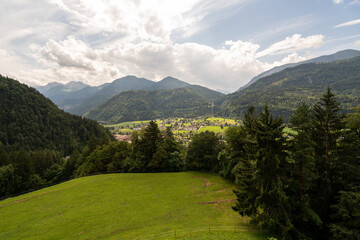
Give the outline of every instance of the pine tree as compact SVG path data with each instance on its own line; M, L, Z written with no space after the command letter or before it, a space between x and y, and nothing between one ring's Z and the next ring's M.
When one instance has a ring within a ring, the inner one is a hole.
M263 112L261 112L257 118L248 123L249 132L253 134L257 149L255 153L253 148L246 149L249 158L241 164L238 171L245 177L240 182L247 186L237 193L238 200L234 209L243 215L251 216L255 222L266 228L270 228L282 233L286 237L293 228L289 214L289 207L287 201L287 197L284 190L283 180L286 164L285 140L282 133L284 127L282 118L273 118L266 106Z
M343 127L342 120L343 116L338 112L340 111L339 104L336 99L330 88L328 88L326 93L322 97L314 106L312 112L313 138L315 145L315 163L316 173L319 178L316 186L314 186L313 193L314 194L313 199L315 199L314 208L318 210L318 213L323 220L327 220L329 213L329 207L334 193L332 188L333 186L333 175L332 173L336 158L336 143L340 135L340 131Z

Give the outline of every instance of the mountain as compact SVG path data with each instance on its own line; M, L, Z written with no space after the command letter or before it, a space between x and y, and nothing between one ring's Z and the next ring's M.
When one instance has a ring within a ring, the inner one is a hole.
M287 68L298 66L307 63L327 63L341 60L345 60L354 58L360 56L360 51L348 49L349 50L346 50L340 51L334 54L322 56L304 61L296 63L287 64L273 68L258 75L252 79L245 85L239 88L237 91L241 91L241 90L246 88L257 81L262 78L281 71Z
M94 91L93 93L89 94L79 102L77 103L75 107L67 109L68 112L74 114L79 115L83 115L93 108L97 106L113 96L121 92L131 90L140 90L145 89L153 85L154 82L144 78L138 78L134 76L127 76L116 80L111 83L99 86L98 90Z
M351 108L356 106L360 103L359 99L360 93L360 56L352 59L325 63L309 63L290 68L287 68L277 73L261 78L245 89L226 96L221 103L221 107L224 108L223 114L233 116L242 116L251 104L257 108L261 108L267 104L274 114L283 116L286 118L298 107L301 101L311 105L320 99L321 95L325 92L327 87L330 87L337 97L339 102L341 103L341 107L347 111Z
M92 135L99 137L105 136L110 139L112 137L109 132L96 122L82 117L72 115L61 110L52 102L41 94L36 90L10 78L4 77L0 75L0 145L11 151L22 149L28 150L45 149L55 150L67 155L76 149L81 150L86 144Z
M187 83L179 80L175 78L169 76L158 82L156 82L151 86L146 90L162 90L169 89L182 88L188 86L190 86L191 85Z
M161 118L176 117L194 117L206 115L211 113L211 102L215 99L223 96L223 94L217 92L203 87L190 85L184 88L169 89L163 90L154 90L128 91L120 93L97 107L86 114L86 117L106 123L114 123L137 120L145 120Z

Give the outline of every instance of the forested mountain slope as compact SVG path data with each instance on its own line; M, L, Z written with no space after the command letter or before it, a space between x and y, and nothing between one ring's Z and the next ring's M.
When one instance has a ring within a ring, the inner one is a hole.
M341 51L335 53L335 54L326 55L311 59L302 62L286 64L281 66L275 67L258 75L249 81L249 83L242 87L237 90L239 91L245 89L258 80L262 78L273 74L281 71L287 68L295 67L306 63L327 63L337 61L346 60L360 56L360 51L349 49Z
M53 103L33 88L29 87L15 80L0 75L0 145L4 145L7 150L18 150L22 148L26 150L49 149L58 151L64 154L68 154L77 149L84 147L92 135L99 137L105 136L107 138L112 138L109 132L96 122L82 117L72 115L61 110Z
M286 118L298 107L300 102L303 102L312 105L321 95L327 87L330 87L337 97L343 109L347 111L351 108L356 106L360 103L359 99L360 93L360 57L352 59L327 63L316 64L316 63L303 64L292 68L288 68L282 71L260 79L245 89L226 96L221 105L223 109L223 115L236 116L242 116L249 106L253 105L257 108L261 108L267 104L275 115L281 115Z
M205 115L211 113L211 101L224 95L220 93L200 86L191 85L187 87L174 89L147 91L128 91L120 93L86 114L87 117L103 122L110 123L116 123L124 121L139 120L146 120L159 118L176 117L193 117Z

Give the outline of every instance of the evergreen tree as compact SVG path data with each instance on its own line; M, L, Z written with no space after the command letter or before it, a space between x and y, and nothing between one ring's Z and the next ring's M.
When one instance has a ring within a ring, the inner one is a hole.
M283 179L286 166L286 153L284 148L285 140L282 133L284 127L282 118L273 118L266 106L263 113L262 111L257 118L253 118L247 122L248 132L253 134L254 140L257 147L256 153L253 152L254 148L247 148L248 157L247 161L243 161L243 165L239 167L239 172L247 172L250 170L249 176L242 174L245 178L239 182L246 184L248 187L236 193L238 200L234 209L243 215L247 215L252 217L254 222L266 228L270 228L277 231L281 232L284 236L288 236L289 232L293 229L289 212L289 208L284 188Z
M312 126L310 120L309 122L311 112L310 107L303 103L290 118L290 127L297 133L291 134L288 143L287 141L291 165L288 169L288 187L286 192L289 197L289 201L292 206L292 210L293 222L297 230L302 234L297 238L305 238L305 236L311 236L313 230L316 230L322 222L320 218L310 206L310 192L309 192L317 178L315 171L315 144L312 139L311 135L312 131Z
M336 99L330 88L328 88L326 93L322 97L319 102L316 103L313 108L311 121L313 129L313 135L312 136L315 143L315 169L318 179L312 190L312 197L313 201L312 208L317 210L318 215L319 215L324 223L324 226L322 235L326 238L325 233L327 232L326 227L327 223L329 220L329 207L336 193L333 188L334 184L334 167L337 163L336 162L337 141L339 138L341 130L343 126L342 122L343 116L338 112L340 111L339 104Z

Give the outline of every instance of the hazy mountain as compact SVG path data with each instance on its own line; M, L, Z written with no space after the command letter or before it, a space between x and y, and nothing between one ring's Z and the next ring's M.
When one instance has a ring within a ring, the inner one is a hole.
M36 87L39 91L49 98L62 109L71 113L79 115L83 115L93 108L104 102L120 92L131 90L160 90L182 88L192 85L172 77L167 77L160 81L156 82L143 78L138 78L134 76L127 76L122 78L114 80L112 83L108 83L95 87L90 86L77 82L71 82L67 84L51 83L43 87Z
M106 123L113 123L136 120L145 120L161 118L176 117L194 117L206 115L211 113L211 103L215 98L223 96L223 94L217 92L200 86L188 86L184 88L180 88L163 90L154 90L128 91L120 93L86 114L87 117Z
M340 51L334 54L321 56L316 58L296 63L287 64L273 68L258 75L252 79L245 85L239 88L237 91L239 91L248 87L257 81L262 78L281 71L287 68L298 66L302 64L309 63L327 63L335 61L344 60L350 59L353 58L360 56L360 51L354 50L348 49L350 50L346 50Z
M359 99L360 95L360 56L349 60L335 61L327 63L309 63L290 68L287 68L277 73L261 78L245 89L226 96L221 105L224 109L223 114L233 116L242 116L251 104L257 108L261 108L267 104L275 114L286 117L299 106L302 101L311 105L318 101L329 86L337 96L342 108L346 110L356 106L360 103Z
M156 82L151 86L146 89L149 90L159 90L172 89L185 87L190 85L190 84L179 80L175 78L169 76L158 82Z
M81 150L86 144L92 135L99 137L106 135L111 138L110 133L96 122L82 117L72 115L61 110L52 102L34 89L9 78L4 77L0 75L0 146L2 145L9 150L18 150L22 148L26 150L46 149L57 150L67 155L76 149Z
M113 96L121 92L131 90L140 90L145 89L153 85L154 82L144 78L138 78L134 76L127 76L122 78L121 78L114 81L105 85L101 85L98 90L97 90L91 94L89 94L76 105L75 107L67 109L68 112L79 115L83 115L91 109L97 106Z

